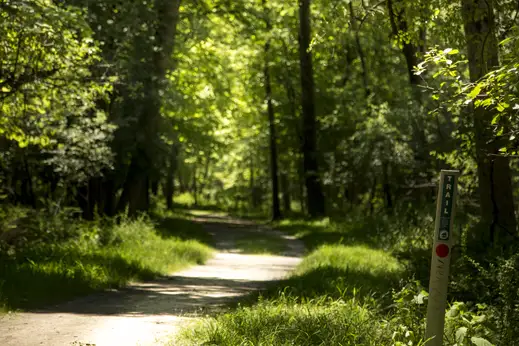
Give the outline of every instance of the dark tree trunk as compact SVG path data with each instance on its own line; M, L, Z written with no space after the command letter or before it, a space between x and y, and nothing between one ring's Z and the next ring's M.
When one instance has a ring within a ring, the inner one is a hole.
M171 154L169 158L169 162L166 181L164 192L165 197L168 210L172 210L174 205L173 201L174 191L174 177L177 166L177 151L175 145L172 148Z
M161 102L159 92L164 86L166 81L166 73L171 66L171 56L175 43L180 4L181 0L155 0L155 7L158 17L156 32L157 45L160 49L156 50L152 55L151 62L136 68L145 68L149 70L141 81L145 91L142 102L136 112L138 116L137 126L141 137L137 136L136 150L133 154L129 172L125 184L123 194L127 199L129 206L129 215L133 216L149 209L149 192L150 178L153 174L153 165L157 149L153 144L159 133ZM136 55L141 53L137 50Z
M386 202L386 206L387 210L391 213L393 209L393 201L392 197L391 188L389 177L389 165L386 161L383 165L383 190Z
M363 87L364 85L365 96L368 97L371 93L369 86L368 76L365 56L362 47L360 40L360 34L358 28L353 6L353 1L349 1L350 20L351 26L354 33L355 41L357 49L357 53L358 53L361 64L362 71Z
M194 205L197 206L198 206L198 193L197 174L197 170L196 165L193 170L192 181L192 188L191 188L194 199Z
M389 17L392 31L392 35L396 37L403 33L407 33L408 29L408 25L405 17L402 0L387 0L387 4ZM421 84L421 78L413 72L414 67L418 64L417 49L415 45L411 41L403 40L402 45L402 52L406 61L408 74L411 85L416 86Z
M113 179L108 179L103 183L103 187L102 191L104 200L104 214L109 217L111 217L115 216L116 210L116 198L115 194L116 192L115 183Z
M283 201L283 208L286 213L292 212L291 211L291 203L290 188L290 184L289 180L288 175L287 173L283 173L281 176L281 185Z
M402 50L406 63L409 80L416 100L420 103L422 102L421 93L419 86L422 84L422 78L414 73L414 67L418 65L419 61L417 53L419 51L416 45L410 40L403 40L402 45ZM421 163L425 170L430 158L427 139L421 114L416 114L412 120L413 131L416 143L414 149L417 161ZM403 0L387 0L387 5L392 32L394 37L408 32L408 25L403 7ZM421 40L426 39L424 35ZM425 29L422 34L425 35Z
M250 199L251 207L254 209L256 207L255 200L255 185L254 166L254 159L252 155L251 154L250 161L250 169L249 167L250 173L249 183Z
M491 123L495 113L491 108L478 107L473 110L475 140L477 156L480 202L483 227L490 233L478 235L481 242L491 241L506 244L511 237L516 235L516 222L509 159L498 154L501 146L500 139L494 135ZM498 45L496 37L493 4L493 0L461 0L468 54L470 77L471 81L475 82L499 65L498 52Z
M146 212L149 207L149 184L147 175L141 171L141 166L137 163L134 157L131 162L122 192L117 207L117 213L124 212L128 206L128 215L131 217L135 217L141 212Z
M76 200L78 205L82 212L82 218L85 220L93 220L93 214L90 207L89 206L89 201L88 194L89 190L87 184L82 184L76 188Z
M374 179L370 194L369 206L370 210L370 215L373 215L374 211L374 201L376 196L377 188L377 180L375 177Z
M90 211L89 213L94 217L98 214L102 212L101 189L101 178L97 177L89 179L88 186L88 207Z
M154 196L157 196L158 194L159 186L160 182L159 179L153 179L151 182L151 187L150 185L151 190L151 194Z
M299 5L300 28L299 37L299 46L301 75L302 97L303 138L302 149L303 153L305 182L307 194L307 205L310 216L315 217L321 216L325 214L325 206L323 193L319 175L317 149L317 125L314 100L314 85L312 59L312 54L310 50L311 29L310 22L310 0L300 0Z
M204 172L201 180L198 186L199 195L201 193L203 197L204 195L203 193L205 188L208 184L211 160L211 159L210 155L207 155L205 159L204 170Z
M278 220L282 218L280 207L279 194L278 171L277 144L274 109L272 101L272 95L271 80L269 62L270 40L265 43L264 52L265 57L264 66L264 74L265 88L269 126L270 161L271 180L272 190L272 220ZM266 4L266 0L262 1L264 7L267 35L270 35L271 27L268 11Z

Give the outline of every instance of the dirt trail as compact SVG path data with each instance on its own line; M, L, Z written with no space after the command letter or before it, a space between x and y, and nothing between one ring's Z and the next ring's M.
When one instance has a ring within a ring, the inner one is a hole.
M43 345L47 346L76 345L114 346L139 345L158 345L170 336L184 323L201 314L220 308L225 304L241 296L264 287L266 282L282 278L300 262L299 256L303 253L303 245L298 241L284 236L278 232L261 228L249 222L222 217L198 217L197 221L202 223L213 236L218 253L203 266L197 266L151 282L133 284L124 289L108 291L37 311L11 314L0 318L0 346L24 346ZM239 232L267 232L277 236L286 244L287 251L280 256L239 254L232 244Z

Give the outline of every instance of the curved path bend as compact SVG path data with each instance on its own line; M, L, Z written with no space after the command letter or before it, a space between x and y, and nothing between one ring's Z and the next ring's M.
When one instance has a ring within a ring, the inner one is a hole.
M10 314L0 317L0 346L65 346L69 345L84 346L109 346L160 345L172 335L186 322L222 307L238 298L251 292L265 287L267 282L281 279L298 264L304 248L301 242L274 231L254 224L250 222L223 217L205 216L194 220L203 223L206 229L213 237L217 252L214 257L205 264L193 267L150 282L134 283L122 289L107 291L36 311ZM277 237L286 244L286 251L279 256L242 254L234 248L234 241L238 235L243 236L243 232L268 233Z

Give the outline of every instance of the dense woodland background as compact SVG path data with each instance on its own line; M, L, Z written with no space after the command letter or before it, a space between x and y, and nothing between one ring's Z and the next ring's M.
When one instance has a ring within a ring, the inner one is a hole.
M0 0L0 202L3 228L0 240L12 245L22 231L23 220L68 212L75 219L94 220L125 214L131 218L152 211L160 202L173 210L175 197L194 205L268 214L275 220L298 215L344 219L353 216L395 218L409 224L418 224L434 207L439 170L460 169L457 236L465 252L484 267L495 265L498 258L513 259L518 242L516 214L519 185L518 147L519 79L519 3L515 0L306 0L294 1L272 0Z

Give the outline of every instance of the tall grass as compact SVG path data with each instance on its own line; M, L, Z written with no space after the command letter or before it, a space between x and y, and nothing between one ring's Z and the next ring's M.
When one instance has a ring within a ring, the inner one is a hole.
M204 320L185 329L176 345L212 345L217 346L260 345L284 346L293 345L303 346L318 345L365 345L376 346L389 344L392 336L384 323L378 320L376 314L370 307L358 303L353 300L311 300L301 303L289 297L284 296L274 300L261 301L253 307L240 307L236 311L222 315L215 319Z
M174 237L174 228L169 237L164 237L149 219L123 220L119 225L111 222L88 223L67 219L68 225L57 225L48 231L58 232L60 227L67 229L76 228L71 234L51 239L39 237L27 240L15 245L3 246L3 250L0 254L0 305L7 309L19 309L32 308L61 301L98 290L123 286L133 280L147 280L163 274L167 274L191 264L202 263L211 256L211 248L195 240L185 240Z

